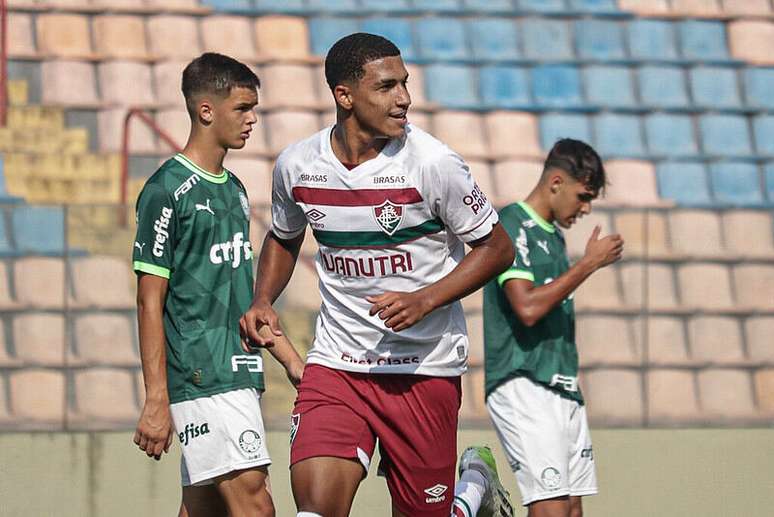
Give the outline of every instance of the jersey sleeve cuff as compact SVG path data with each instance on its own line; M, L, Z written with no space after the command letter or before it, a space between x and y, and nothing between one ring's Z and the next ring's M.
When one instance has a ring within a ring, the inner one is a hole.
M475 227L471 229L456 235L459 239L466 243L475 241L487 236L492 232L494 227L499 221L499 217L496 211L491 206L488 212L478 223Z
M515 269L509 269L497 277L498 286L502 287L507 280L516 279L522 279L534 282L534 274L528 271Z
M270 231L280 239L283 240L288 240L292 239L296 237L305 231L307 225L304 225L299 229L292 231L288 231L280 229L276 225L272 224Z
M170 278L171 271L169 269L159 266L138 261L133 261L133 268L135 271L150 274L168 279Z

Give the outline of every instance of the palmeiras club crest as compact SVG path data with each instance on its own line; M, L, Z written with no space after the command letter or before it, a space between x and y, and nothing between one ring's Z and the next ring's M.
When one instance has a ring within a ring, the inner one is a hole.
M403 207L400 205L396 205L387 200L380 205L373 208L374 216L376 221L384 232L391 236L397 229L402 221L403 213Z

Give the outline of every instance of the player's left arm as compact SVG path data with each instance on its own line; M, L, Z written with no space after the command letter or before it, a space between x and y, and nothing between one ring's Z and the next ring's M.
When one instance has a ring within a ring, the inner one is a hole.
M284 333L278 336L273 334L273 332L268 325L264 325L257 330L258 334L267 341L271 340L271 344L263 346L250 346L247 340L243 339L242 344L244 350L249 353L264 347L285 369L287 377L294 386L298 386L302 378L305 364L304 361L291 341Z

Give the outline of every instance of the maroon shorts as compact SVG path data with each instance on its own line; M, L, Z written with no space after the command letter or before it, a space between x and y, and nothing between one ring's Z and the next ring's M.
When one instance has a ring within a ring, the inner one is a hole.
M378 470L385 475L393 503L402 513L411 516L448 517L453 502L456 458L458 413L461 401L460 377L435 377L412 375L354 373L312 364L306 367L295 404L291 430L291 465L312 457L326 456L353 459L362 463L367 470L378 438L382 460Z

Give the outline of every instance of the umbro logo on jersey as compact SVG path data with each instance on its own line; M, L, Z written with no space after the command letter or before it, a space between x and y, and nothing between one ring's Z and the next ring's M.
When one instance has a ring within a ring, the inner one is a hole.
M550 251L549 250L547 241L543 240L538 240L537 243L540 248L542 248L547 255L550 255Z
M134 243L134 247L139 249L140 251L140 255L144 254L143 253L143 249L145 245L145 243L141 244L139 242L135 241Z
M245 241L243 232L236 232L233 237L232 240L212 245L209 256L212 264L218 265L226 263L231 263L233 269L237 269L242 262L242 257L246 261L252 259L252 250L250 241Z
M304 214L308 217L310 221L315 222L316 222L326 217L326 214L316 209L312 209L308 211Z
M200 180L199 176L195 173L194 173L174 191L174 199L177 201L181 196L185 194L192 189L194 185L198 183Z
M153 255L159 258L163 256L165 243L169 237L168 228L173 212L172 208L166 207L162 207L160 216L154 223L153 228L155 233L155 237L153 245Z
M530 219L522 222L522 226L525 228L532 228L536 226L537 226L537 224L534 220Z
M429 497L426 498L426 503L438 503L444 501L446 498L445 493L448 489L447 486L440 483L423 490Z
M215 215L214 212L210 206L210 201L212 201L208 198L205 205L197 203L196 202L195 207L196 211L204 211L208 212L213 215Z
M403 216L403 207L400 205L395 205L388 200L380 205L373 208L373 211L376 221L384 232L389 235L393 235L401 223Z

